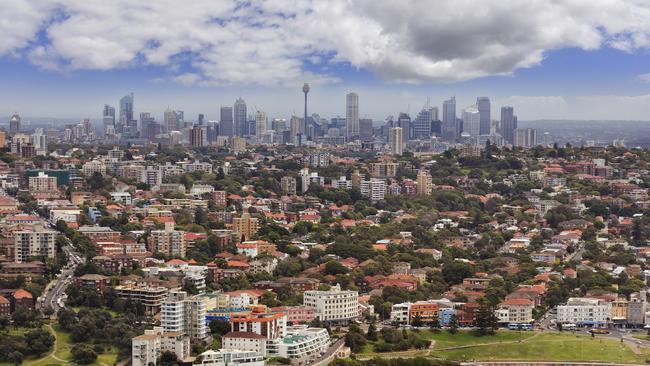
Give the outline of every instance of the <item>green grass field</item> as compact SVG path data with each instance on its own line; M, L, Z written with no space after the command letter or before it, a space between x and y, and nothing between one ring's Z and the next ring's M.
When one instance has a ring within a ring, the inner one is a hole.
M454 335L446 331L441 331L436 333L426 330L428 331L419 331L423 338L430 340L435 341L435 349L479 344L486 343L511 342L526 339L533 336L534 332L499 331L495 334L490 336L476 337L471 332L465 331L460 331Z
M626 345L622 344L617 340L600 337L593 338L588 336L568 333L545 333L501 331L492 336L476 337L467 331L461 331L456 334L451 334L445 330L435 333L427 330L418 332L421 337L435 342L433 349L383 353L375 352L371 343L367 344L358 356L363 358L382 357L386 358L403 357L433 357L454 360L476 360L489 361L493 360L514 361L584 361L630 363L646 363L645 359L650 359L650 348L640 348L640 354L636 354Z
M570 334L547 333L538 335L527 341L494 345L480 345L473 347L451 350L433 352L431 356L454 360L509 360L546 361L587 361L633 363L645 363L650 350L646 349L642 350L643 354L637 355L628 347L615 340Z

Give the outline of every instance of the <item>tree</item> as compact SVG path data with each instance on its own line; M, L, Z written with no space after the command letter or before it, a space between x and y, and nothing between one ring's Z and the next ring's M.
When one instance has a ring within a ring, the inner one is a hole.
M213 335L223 335L229 332L230 332L231 328L230 323L227 321L222 320L218 319L214 319L210 321L209 326L210 330Z
M361 332L359 327L355 325L351 325L348 332L345 337L345 345L349 347L353 353L357 353L361 352L364 346L366 345L367 341Z
M333 275L344 274L348 272L348 269L339 262L332 260L331 260L326 263L325 268L325 274Z
M163 365L172 365L176 363L177 363L177 355L174 353L170 351L166 351L161 354L160 359L160 363Z
M29 353L35 355L39 357L46 352L53 346L54 342L54 336L47 331L43 329L36 329L25 333L25 339Z
M448 328L449 333L453 334L457 333L459 325L457 317L455 314L452 314L450 318L449 325L449 330Z
M11 351L7 356L7 360L11 362L11 363L15 365L21 365L24 359L24 355L21 352L17 351Z
M472 267L467 263L459 261L453 261L444 264L442 271L442 275L446 283L451 285L458 284L462 282L464 278L471 276L473 273Z
M375 323L374 322L369 325L368 330L366 336L367 339L371 341L377 341L378 337L377 335L377 331Z
M98 356L94 349L87 345L83 344L77 344L72 347L71 352L73 359L76 363L85 365L90 364L95 362Z
M476 326L475 335L480 336L495 334L494 333L498 326L498 320L495 314L494 308L486 302L479 307L476 316Z
M412 319L411 324L412 326L417 328L423 326L423 322L421 316L418 314Z

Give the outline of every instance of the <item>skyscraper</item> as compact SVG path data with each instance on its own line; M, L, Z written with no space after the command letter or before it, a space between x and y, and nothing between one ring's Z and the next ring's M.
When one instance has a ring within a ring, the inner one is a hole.
M516 117L514 113L513 107L509 106L504 106L501 109L500 130L506 144L514 144L514 130L517 129L517 121Z
M198 121L197 121L199 126L203 126L204 124L204 114L200 113L199 115L198 113Z
M219 134L221 136L233 137L235 134L234 128L233 113L233 107L222 106L220 111ZM244 114L243 123L245 124L246 120L245 111L246 105L241 98L237 100L243 102L243 108ZM241 103L237 106L240 108L238 112L241 112L242 105Z
M463 121L463 132L467 133L472 137L476 137L480 134L481 120L481 116L479 108L475 105L464 108L462 117Z
M103 109L102 116L103 130L105 135L113 134L115 130L114 131L115 125L115 108L109 105L105 104Z
M202 127L197 125L190 130L190 145L193 147L202 147L204 144L204 131Z
M9 125L9 131L11 135L13 135L20 131L21 119L21 117L16 113L11 117Z
M350 93L346 95L346 116L347 136L349 141L353 140L359 136L359 96L355 93Z
M166 133L169 133L173 131L178 130L177 127L178 122L177 119L178 116L175 111L170 110L172 109L167 108L164 113L164 122L163 120L164 128Z
M368 140L372 138L373 134L373 124L372 119L368 119L367 118L363 119L359 119L359 132L360 138L364 140Z
M443 102L443 109L442 132L442 136L444 141L450 142L454 142L457 138L456 129L456 102L455 97L453 97Z
M390 129L389 142L392 155L402 155L403 151L403 132L401 127L394 127Z
M234 104L234 108L230 112L230 121L233 121L233 111L234 113L234 121L233 132L229 136L237 135L238 136L243 136L251 134L248 127L247 116L247 106L245 101L241 97L236 100ZM222 106L222 121L223 119L223 110Z
M399 117L398 118L398 126L402 128L402 132L403 142L406 143L410 140L411 134L411 119L409 115L405 113L400 113Z
M437 116L438 112L437 108L430 107L427 102L427 105L419 112L414 121L412 121L412 132L411 134L413 139L425 139L430 137L432 132L431 125L432 127L432 121L437 120Z
M491 126L491 114L490 99L487 97L478 97L477 100L476 106L478 110L480 116L480 120L479 135L486 135L490 134Z
M301 142L299 140L301 136L301 124L302 122L299 117L295 116L292 116L290 120L290 132L291 142L297 145Z
M262 135L266 132L267 128L267 117L265 112L261 111L258 110L255 115L255 134L257 137L259 142L259 139L260 141Z
M118 132L123 132L126 128L132 124L134 113L134 94L130 93L120 99L119 110L119 125Z

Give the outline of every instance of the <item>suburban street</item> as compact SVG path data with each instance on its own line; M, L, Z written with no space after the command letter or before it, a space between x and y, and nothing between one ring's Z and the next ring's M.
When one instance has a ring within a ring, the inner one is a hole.
M59 275L49 283L41 297L37 300L37 307L41 309L47 309L48 307L54 310L53 317L56 317L57 312L63 305L63 297L68 286L72 281L74 272L78 265L85 260L79 254L75 252L71 242L68 239L68 244L62 249L68 259L68 264L64 267Z

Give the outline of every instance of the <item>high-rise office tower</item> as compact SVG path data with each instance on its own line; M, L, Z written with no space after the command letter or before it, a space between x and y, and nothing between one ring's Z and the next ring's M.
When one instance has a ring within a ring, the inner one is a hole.
M360 138L364 140L368 140L372 138L373 136L373 124L372 119L363 118L365 119L359 119L359 132Z
M401 127L394 127L390 129L389 142L392 155L401 155L403 152L403 132Z
M134 113L134 94L130 93L120 99L119 104L119 125L118 132L122 132L132 124Z
M198 119L197 121L199 126L203 126L204 124L204 114L200 113L199 115L198 113Z
M20 131L21 121L21 117L16 113L11 117L9 125L9 131L11 135L13 135Z
M178 121L177 120L178 116L175 111L170 110L172 109L167 108L164 113L164 121L163 121L165 132L168 133L178 130L177 125L178 125Z
M443 140L449 142L453 142L457 139L456 126L456 102L455 97L450 98L450 99L443 102L442 134Z
M103 109L102 116L103 130L105 135L114 133L115 123L115 108L109 105L105 104Z
M220 111L219 134L221 136L233 137L235 134L233 116L233 107L222 106ZM246 107L241 98L237 100L243 103L244 112ZM243 122L246 123L246 117L244 113ZM241 103L239 106L241 113Z
M281 134L283 132L287 129L286 123L286 119L282 118L273 118L271 122L271 129L274 130L277 134Z
M481 120L481 116L479 108L475 105L464 108L462 117L463 121L463 132L467 133L472 137L476 137L480 134Z
M155 122L155 119L151 115L149 112L142 112L140 113L139 124L139 129L142 133L142 137L148 138L148 136L146 136L145 130L147 130L149 123L154 122Z
M193 147L200 147L204 146L204 131L202 127L197 125L190 130L190 145Z
M290 120L290 134L292 141L290 141L294 144L298 145L300 141L299 140L301 136L301 124L302 122L299 117L295 116L292 116Z
M266 134L267 128L267 117L265 112L261 111L257 111L255 115L255 134L258 138L258 141L265 132Z
M248 124L247 115L247 106L245 101L240 97L235 101L234 106L230 113L230 120L233 120L233 115L234 113L233 133L228 136L243 136L250 135ZM223 107L222 112L223 114Z
M308 94L310 90L310 87L308 83L304 83L302 90L304 94L304 118L303 122L304 126L302 130L304 131L308 139L312 140L310 139L313 137L310 132L311 130L308 125L308 115L307 102Z
M350 93L346 95L346 116L347 136L349 141L353 140L359 136L359 96L355 93Z
M489 135L491 128L491 112L490 99L487 97L478 97L477 100L476 106L479 112L480 116L480 120L479 135Z
M501 108L500 129L501 133L504 139L505 143L510 144L514 144L514 130L517 129L517 121L516 117L514 113L513 107L509 106L505 106Z
M411 119L409 115L405 113L400 113L399 117L397 122L399 127L401 127L402 131L403 142L406 143L410 140L411 134Z
M431 108L428 104L419 112L414 121L412 121L412 132L411 134L413 139L426 139L430 137L431 133L432 121L437 120L437 108Z

